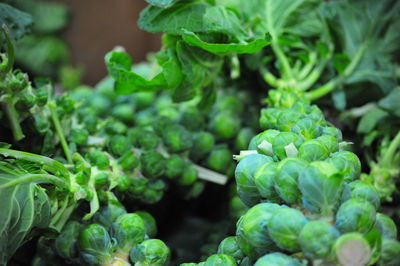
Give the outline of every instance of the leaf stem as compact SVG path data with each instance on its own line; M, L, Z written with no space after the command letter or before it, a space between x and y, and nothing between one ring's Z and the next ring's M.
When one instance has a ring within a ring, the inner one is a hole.
M25 183L32 182L39 184L40 183L48 183L53 184L59 187L68 189L69 187L67 183L64 180L57 177L53 175L43 174L26 174L1 185L0 184L0 189L4 189L10 187Z
M68 162L68 163L72 163L72 157L67 143L64 135L62 129L60 122L54 102L50 102L52 103L49 103L49 107L51 115L53 122L55 128L65 155Z
M12 100L7 100L5 103L6 111L11 127L15 141L19 141L25 137L25 136L23 133L19 120L19 115L15 108L15 106Z
M271 46L278 59L282 66L282 70L283 76L285 79L291 80L295 77L293 77L293 73L288 60L281 48L277 40L273 38L271 42Z
M323 85L316 89L308 93L307 92L307 97L312 101L313 101L322 97L329 93L333 90L340 84L344 82L353 72L356 68L362 59L362 57L363 57L367 47L367 43L364 43L357 52L349 64L344 71L343 75L332 79Z

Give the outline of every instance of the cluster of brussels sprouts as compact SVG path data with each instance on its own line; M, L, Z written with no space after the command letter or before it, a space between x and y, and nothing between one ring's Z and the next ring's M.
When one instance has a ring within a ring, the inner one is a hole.
M285 265L321 265L338 263L342 265L367 265L375 263L379 265L396 265L399 261L398 253L400 244L396 239L398 229L391 218L377 211L380 205L379 194L373 186L359 179L361 170L360 160L354 153L345 150L341 132L326 121L320 109L295 93L283 91L271 91L267 101L271 107L262 110L260 121L261 127L266 130L252 138L247 150L235 157L239 162L235 171L238 193L241 199L249 208L237 223L236 234L223 240L218 249L219 254L211 256L205 263L187 265L207 265L208 260L219 260L215 265Z
M110 201L109 204L102 207L88 224L84 224L75 220L69 221L57 237L54 239L43 237L39 240L39 244L33 265L50 265L53 263L66 263L76 265L159 265L168 265L170 257L170 251L163 241L154 238L157 232L157 228L155 220L152 215L144 211L139 211L132 213L127 213L123 206L115 201Z
M171 182L183 187L182 191L186 197L197 197L204 188L204 180L226 183L226 176L233 176L234 164L231 158L235 152L246 147L254 134L254 126L257 122L257 116L249 116L253 119L239 119L245 112L241 103L251 100L247 93L239 93L239 97L233 96L233 92L222 92L218 95L216 103L211 107L211 113L203 112L198 108L199 99L179 104L174 103L168 94L158 94L151 92L142 92L127 96L117 96L113 90L113 79L107 78L97 85L95 92L89 87L80 87L63 97L73 100L76 114L72 121L73 127L69 130L68 138L71 150L87 155L89 162L103 172L116 167L120 175L116 186L119 191L126 192L132 197L151 204L160 200L165 189ZM101 182L112 183L111 178L103 174ZM205 167L221 174L209 171Z

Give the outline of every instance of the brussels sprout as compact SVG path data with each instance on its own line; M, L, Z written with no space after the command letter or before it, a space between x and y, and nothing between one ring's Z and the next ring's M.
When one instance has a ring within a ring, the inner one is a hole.
M221 241L221 243L219 244L217 253L221 254L225 254L231 256L236 262L240 262L243 259L244 255L238 244L237 239L238 238L234 236L230 236Z
M82 257L85 261L91 265L98 264L104 264L109 262L113 257L113 248L110 237L106 229L102 226L98 224L89 224L81 233L79 239L79 245Z
M118 119L119 119L125 122L132 123L134 119L134 109L132 105L130 104L119 104L115 106L114 106L111 111L111 115Z
M331 136L335 138L339 141L342 141L343 137L342 138L342 133L339 129L335 127L327 126L328 127L323 127L322 131L322 135L326 135Z
M388 216L384 214L380 213L377 213L376 218L375 228L381 233L382 237L386 238L395 239L397 238L397 227L393 220Z
M164 193L163 191L165 187L165 183L161 180L154 180L156 181L150 180L149 184L148 182L148 186L145 190L141 198L140 199L144 202L149 204L153 204L159 201L162 197Z
M257 150L258 152L259 153L264 154L269 156L273 156L272 144L274 140L274 139L280 132L276 130L270 129L258 134L258 135L254 136L251 140L248 147L248 150Z
M110 110L111 106L111 101L105 97L101 95L97 94L94 94L89 100L89 104L92 110L98 115L104 114Z
M336 258L341 265L358 265L362 266L367 265L370 260L371 256L371 251L370 247L368 243L361 234L357 233L349 233L341 236L337 239L334 245L334 251Z
M327 158L328 158L329 154L330 154L327 148L322 144L318 141L313 139L312 140L308 140L301 144L301 145L298 152L298 157L305 160L310 162L315 161L323 160Z
M191 134L183 127L179 125L173 124L168 126L163 130L162 137L163 141L169 152L171 152L176 153L185 151L191 148L193 143Z
M49 120L43 115L39 113L40 114L35 115L34 118L34 124L35 128L40 134L44 134L48 132L50 130L51 124Z
M351 181L358 178L360 176L361 170L361 164L359 159L354 153L347 151L338 151L340 152L333 153L330 158L329 157L326 161L335 166L339 171L344 172L344 180L347 181Z
M274 187L275 185L274 180L277 175L278 171L277 170L277 166L278 164L274 162L268 162L258 167L254 175L254 179L256 187L262 197L271 202L277 202L281 199L280 198Z
M71 115L75 110L75 100L71 98L69 94L64 94L56 99L57 103L57 112L58 112L60 117L63 117Z
M178 183L185 186L191 185L196 181L198 177L198 173L196 169L193 165L189 164L186 164L186 166L184 169L182 176L179 178Z
M211 169L222 173L226 172L231 163L233 162L232 157L233 156L231 152L226 146L222 145L220 146L216 146L207 157L206 162L207 166Z
M285 201L288 204L294 204L298 202L301 196L300 191L297 184L299 175L304 171L307 165L307 162L301 159L297 158L286 158L278 164L277 169L277 174L274 179L274 186L275 190L281 199Z
M141 164L144 175L151 178L155 178L159 177L163 175L165 171L166 161L164 157L159 153L155 151L149 151L142 153L140 157Z
M142 194L146 189L149 182L149 179L141 177L140 178L136 177L131 179L131 184L128 189L129 193L130 193L135 196L138 196Z
M47 103L49 94L49 92L45 85L44 87L36 88L38 89L34 90L34 93L36 97L36 104L41 107L45 105ZM91 90L90 91L91 93Z
M323 145L324 145L326 149L327 149L329 153L334 153L338 151L339 149L339 143L337 138L336 138L332 136L324 135L317 138L315 139L319 142Z
M301 212L295 209L289 208L282 208L275 212L270 218L268 222L268 232L270 236L277 246L282 249L293 252L298 251L301 249L298 239L300 233L302 229L307 222L307 220Z
M73 221L69 221L66 225L62 231L58 236L55 241L55 248L59 256L60 256L67 259L72 259L77 258L78 254L77 240L81 230L82 226L79 222Z
M136 92L132 94L132 100L137 110L141 110L151 105L154 101L156 96L154 92Z
M109 174L108 172L102 172L95 174L94 178L95 182L95 186L97 190L104 189L102 188L106 188L110 185Z
M146 150L156 149L159 145L160 144L160 140L158 136L153 131L145 129L139 128L133 128L129 130L127 134L128 138L133 145L133 146Z
M153 216L149 213L145 211L137 211L136 214L140 216L145 223L145 231L147 236L150 237L154 237L157 233L157 228L156 221Z
M243 104L240 100L238 96L235 91L235 96L225 95L218 95L218 99L213 107L215 109L212 111L217 112L227 111L229 112L238 114L242 113L243 109Z
M79 112L78 114L81 118L80 117L81 122L89 132L91 134L95 134L97 130L98 117L97 116L94 112L94 111L88 108L83 108L77 111Z
M204 266L236 266L236 262L235 261L231 256L224 254L215 254L209 257L208 257L204 264Z
M393 239L383 238L382 243L382 249L380 253L380 258L377 264L377 265L382 266L396 266L400 265L400 242L397 241Z
M136 263L135 265L151 266L156 265L168 265L170 257L170 251L168 247L161 240L157 239L147 239L149 240L144 240L141 244L135 245L132 249L130 253L130 258L132 262Z
M299 260L282 253L278 252L273 252L275 253L270 253L258 259L254 265L255 266L298 266L307 265L304 261L304 263L299 261Z
M331 249L335 241L340 235L339 231L337 229L326 222L322 221L311 221L306 224L302 229L299 236L299 241L301 248L306 256L315 259L321 259L325 258L330 255Z
M335 167L328 163L319 161L311 163L306 169L299 174L298 186L301 192L304 205L308 210L316 213L320 213L322 216L329 217L334 213L339 203L343 188L343 178L341 174Z
M69 139L74 143L75 143L78 145L84 145L87 143L89 136L89 135L88 131L85 129L77 128L73 128L70 133Z
M128 128L123 122L119 121L108 121L104 128L105 132L109 135L122 135L126 133L128 129Z
M190 152L190 157L196 160L204 158L213 148L215 144L215 140L213 135L209 132L201 131L202 132L198 132L194 133L193 138L193 144L192 148Z
M100 95L110 100L110 101L114 101L117 99L118 95L115 93L114 88L114 80L112 77L108 76L107 76L98 83L95 87L95 91Z
M260 127L263 129L274 129L278 128L278 117L281 112L284 112L280 109L276 108L267 108L261 110L260 123Z
M176 178L182 174L185 168L186 164L186 162L179 156L175 154L174 154L170 156L170 157L166 159L165 174L168 178L172 179Z
M264 164L268 162L272 162L273 160L272 158L264 155L258 154L253 154L246 157L240 161L236 168L235 173L235 177L237 185L238 194L241 199L247 206L251 206L257 204L260 199L260 195L256 187L254 180L254 175L257 168Z
M35 105L36 99L35 95L31 93L27 92L27 93L22 94L19 99L15 105L15 106L17 110L22 112L27 111Z
M324 115L319 107L315 105L311 105L308 107L307 114L308 112L307 117L311 119L316 123L320 125L325 125L326 123L324 116Z
M336 226L341 233L358 232L363 234L367 233L371 230L374 225L376 217L376 211L372 204L365 200L356 198L355 199L351 199L343 203L340 207L336 215Z
M235 149L240 151L241 150L246 150L251 140L255 134L253 130L250 128L249 128L246 127L241 129L236 137L234 145Z
M279 211L282 207L279 205L272 203L259 203L248 210L240 219L237 224L237 229L236 233L237 237L237 242L243 253L251 258L256 258L260 256L269 250L275 249L275 245L270 236L269 231L268 225L270 220L273 215Z
M291 131L291 130L303 117L303 115L295 111L289 110L291 109L287 109L284 111L280 112L277 118L278 127L277 128L281 131Z
M307 140L313 139L317 138L320 134L321 129L319 125L315 124L314 121L309 118L304 118L300 120L291 128L291 132L295 133L299 135L303 138Z
M380 200L378 191L376 190L374 186L363 181L359 180L349 183L348 185L350 189L350 197L353 198L357 198L364 199L370 202L375 208L376 209L378 209L380 205Z
M159 115L170 119L171 120L175 122L178 122L180 114L178 110L175 107L171 106L167 106L169 107L160 108L158 112Z
M112 237L116 239L119 252L128 253L133 246L140 243L144 240L145 236L145 223L141 217L137 214L133 213L127 213L118 217L112 225L111 229L111 233Z
M197 131L203 128L204 128L205 122L205 118L198 108L191 106L188 107L183 109L180 113L180 117L179 121L183 126L192 131Z
M140 126L148 126L153 124L153 123L156 119L156 110L152 109L145 109L141 111L140 111L135 114L135 125ZM159 135L158 132L157 135Z
M116 180L118 190L119 190L123 192L128 191L132 185L133 181L132 183L133 178L128 177L130 176L124 175L119 175Z
M287 157L287 152L285 148L289 145L291 144L295 146L297 148L299 148L303 141L301 137L294 133L290 132L280 132L274 139L272 145L273 151L276 156L281 160L282 160Z
M111 226L113 222L115 222L118 217L126 213L126 211L124 207L121 203L114 201L110 201L108 204L100 208L100 210L94 214L93 220L94 222L99 224L106 228L108 230Z
M130 145L129 141L125 136L119 135L114 135L109 138L107 143L108 149L113 155L119 157L123 155L130 147Z
M295 102L291 108L291 109L303 114L306 114L308 111L310 103L303 98L301 98L297 101Z
M226 140L230 139L237 135L241 127L240 123L240 119L233 114L233 113L226 111L222 111L213 116L210 122L209 129L210 127L211 132L213 132L217 139Z
M118 159L118 163L122 168L125 171L131 170L139 166L139 160L135 154L131 151L127 151Z

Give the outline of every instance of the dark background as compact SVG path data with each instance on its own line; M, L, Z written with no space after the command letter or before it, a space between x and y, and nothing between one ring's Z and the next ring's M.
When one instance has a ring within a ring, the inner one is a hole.
M140 12L147 4L144 0L53 0L53 2L61 2L70 8L70 22L63 34L71 50L73 65L81 65L85 68L83 82L90 85L94 85L107 74L103 59L105 54L116 46L119 45L123 46L132 57L134 62L138 62L144 60L148 52L158 50L160 46L160 36L142 31L138 27L136 23Z

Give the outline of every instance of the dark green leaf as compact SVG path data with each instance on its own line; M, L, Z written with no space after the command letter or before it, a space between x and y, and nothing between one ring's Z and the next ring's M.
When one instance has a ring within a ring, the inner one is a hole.
M13 39L17 39L21 38L25 34L30 32L30 27L32 23L32 17L28 14L10 6L4 3L0 3L0 27L3 27L3 25L6 25L10 34Z
M366 134L370 132L375 128L378 123L388 116L387 112L379 108L370 111L365 114L361 119L359 123L357 128L357 132Z
M180 0L147 0L145 1L152 5L163 8L166 8L171 6Z
M385 97L378 102L378 105L382 108L389 111L395 115L395 116L400 117L400 87L396 87Z

